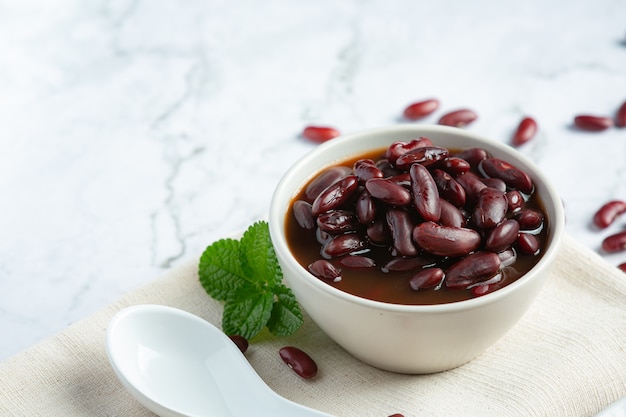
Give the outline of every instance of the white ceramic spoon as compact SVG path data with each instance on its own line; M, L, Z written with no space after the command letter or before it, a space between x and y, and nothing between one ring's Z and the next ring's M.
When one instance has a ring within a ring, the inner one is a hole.
M144 305L127 308L117 313L112 319L107 330L106 343L109 359L118 378L129 392L143 405L158 415L164 417L252 417L333 417L327 414L313 410L283 398L270 389L258 375L234 343L221 331L206 321L192 314L174 308L155 305Z

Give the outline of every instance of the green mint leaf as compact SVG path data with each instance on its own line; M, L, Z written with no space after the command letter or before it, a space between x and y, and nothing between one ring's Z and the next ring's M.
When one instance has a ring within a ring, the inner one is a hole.
M257 222L248 228L241 239L242 266L247 276L249 281L271 288L281 283L282 279L282 273L270 238L269 229L267 222Z
M249 339L259 333L265 326L271 315L274 298L272 292L258 292L256 289L245 286L238 290L234 297L225 303L222 320L222 328L224 333L228 335L233 334L237 334Z
M237 290L245 284L246 278L242 266L240 252L240 242L233 239L222 239L207 247L200 259L198 272L201 284L209 295L217 300L224 301L230 298Z
M276 297L271 312L271 316L267 324L267 326L271 333L277 336L287 336L295 332L303 323L303 316L298 303L294 295L291 290L283 285L281 285L275 289Z

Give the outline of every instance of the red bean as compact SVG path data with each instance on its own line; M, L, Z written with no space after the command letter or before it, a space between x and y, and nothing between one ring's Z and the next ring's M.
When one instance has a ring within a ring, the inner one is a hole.
M419 137L421 138L414 139L409 142L397 141L393 143L387 148L385 157L391 164L395 166L397 159L402 155L410 151L412 151L425 146L433 146L433 142L428 138L424 137Z
M607 129L613 126L613 120L609 117L589 115L579 115L574 118L574 125L580 129L588 131L602 131Z
M357 255L349 255L351 256L346 256L339 259L339 264L344 267L352 269L367 269L371 268L376 267L376 262L371 258L365 256Z
M626 272L626 262L620 264L616 267L619 269L624 272Z
M532 181L529 176L525 172L508 162L497 158L487 158L479 163L479 169L483 171L487 175L485 176L500 178L511 188L517 189L523 193L528 194L532 193L534 186Z
M327 258L335 258L354 252L361 250L365 247L365 242L355 233L350 233L346 234L338 235L326 242L322 249L322 255Z
M390 243L392 240L392 236L387 224L386 220L380 219L375 219L372 223L367 226L366 234L369 240L373 243L379 245L384 245Z
M440 197L440 215L439 222L442 226L455 227L466 227L466 220L463 214L456 206L444 199Z
M411 234L414 227L414 221L408 212L404 210L396 208L392 208L387 211L386 216L388 226L392 236L394 249L400 256L414 256L417 254L417 250L411 238Z
M462 174L472 169L470 163L465 160L458 157L449 156L435 163L433 166L442 170L454 176Z
M381 170L382 173L383 171L383 177L392 177L396 175L400 174L400 171L395 168L388 159L382 159L376 162L376 164L377 168Z
M435 287L441 283L445 275L443 269L436 267L431 268L426 268L416 273L410 278L409 283L410 287L414 290L418 290Z
M403 113L405 118L411 120L417 120L429 115L438 109L440 102L436 99L429 99L417 102L411 104L405 108Z
M398 257L394 258L387 263L382 269L383 272L404 272L413 270L421 268L427 266L433 266L436 262L435 257L419 256L414 257Z
M495 227L489 234L485 242L485 249L497 253L503 251L508 248L517 240L520 228L518 222L512 218L508 220L504 221Z
M353 169L354 175L356 175L360 182L364 183L370 179L375 178L383 178L383 172L378 168L373 160L369 159L362 159L355 162Z
M476 168L480 162L490 156L486 150L482 148L469 148L458 153L453 156L455 156L462 159L467 161L471 167Z
M482 178L482 182L489 187L492 188L496 189L504 193L507 189L507 187L503 180L499 178Z
M316 221L317 226L322 230L332 234L336 234L350 232L356 230L358 222L356 216L353 212L346 210L332 210L319 214Z
M315 216L327 211L339 208L350 199L358 188L358 180L356 176L351 175L342 179L323 190L314 201L312 205L312 214Z
M431 173L439 191L439 195L457 207L461 207L465 205L466 201L466 191L455 179L446 172L440 169L433 169Z
M429 253L440 256L455 257L466 255L475 250L479 247L481 240L480 234L473 229L441 226L433 222L428 221L419 224L413 230L413 239L420 247Z
M537 255L540 251L540 242L537 236L529 233L519 233L518 238L516 243L519 250L523 253L530 255Z
M485 229L489 229L494 227L500 223L504 218L508 210L508 204L504 192L488 187L481 190L475 207L473 213L473 219L474 223L478 228Z
M407 170L414 164L417 163L427 166L445 158L449 155L448 149L436 146L424 146L404 154L397 158L395 165L398 169Z
M626 250L626 230L609 236L604 239L601 246L604 251L610 253L620 252Z
M315 261L308 266L309 272L318 278L330 281L337 282L341 280L341 270L327 260L320 259Z
M615 126L620 127L626 127L626 100L620 107L617 112L615 118Z
M501 264L500 259L496 253L479 251L471 254L457 262L447 269L445 281L447 287L452 288L466 288L471 285L488 279L496 275L500 268Z
M249 343L247 339L242 336L238 335L230 335L228 336L239 349L242 353L246 352L249 346Z
M466 173L455 177L455 180L462 186L465 191L466 197L466 204L474 204L478 199L480 193L482 189L487 188L486 184L484 184L480 178L472 172L468 172Z
M342 166L334 166L324 171L313 179L305 189L305 196L308 201L312 203L324 189L342 179L352 174L349 168Z
M511 190L506 193L506 196L508 204L508 208L509 212L514 213L524 208L525 204L525 200L523 196L519 191L515 190Z
M370 194L367 190L363 190L356 202L355 209L358 220L361 224L370 224L375 218L377 210L376 206Z
M316 224L316 220L312 214L312 205L302 200L298 200L293 203L293 213L296 220L299 226L304 229L309 230L313 230Z
M440 201L437 186L433 178L426 167L420 164L413 164L410 168L409 172L411 179L411 190L413 194L413 201L415 208L422 218L427 221L438 221L441 213Z
M535 230L541 227L543 223L544 217L543 213L538 210L532 209L523 209L515 214L515 218L518 222L521 230L530 231Z
M308 379L316 376L318 370L317 365L313 359L306 353L300 349L293 346L287 346L279 349L279 354L282 360L298 375L303 378Z
M606 203L598 209L593 218L593 221L596 226L600 228L605 228L612 224L618 216L626 212L626 201L618 200L614 200Z
M403 415L399 413L396 413L394 414L387 417L404 417Z
M462 127L467 125L471 123L477 119L477 115L474 111L467 109L460 109L445 114L439 119L438 124L456 127Z
M410 204L412 199L410 191L387 178L373 178L365 183L365 187L371 196L384 202L392 205L401 206L405 206Z
M340 132L336 129L332 127L324 126L306 126L302 133L303 137L317 143L325 142L340 135Z
M537 122L533 118L529 117L524 117L520 122L516 130L513 135L512 140L512 146L520 146L528 142L533 139L537 132Z

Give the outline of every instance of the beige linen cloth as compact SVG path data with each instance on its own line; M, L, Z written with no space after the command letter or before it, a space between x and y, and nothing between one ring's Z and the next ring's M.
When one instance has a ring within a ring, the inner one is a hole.
M469 364L447 372L421 376L401 375L378 370L356 360L327 338L307 316L304 327L290 338L278 339L267 333L256 337L245 356L269 386L284 397L340 417L385 417L400 412L406 417L429 416L592 416L626 393L626 275L603 261L600 257L566 236L550 280L530 310L506 336ZM124 307L137 304L163 304L183 309L219 325L221 305L208 297L198 282L196 260L170 271L161 279L126 295L120 300L94 315L74 324L61 333L19 354L0 364L0 416L153 416L123 389L109 365L105 349L105 331L111 316ZM278 348L289 344L301 347L315 359L319 367L319 374L312 380L302 380L279 359Z

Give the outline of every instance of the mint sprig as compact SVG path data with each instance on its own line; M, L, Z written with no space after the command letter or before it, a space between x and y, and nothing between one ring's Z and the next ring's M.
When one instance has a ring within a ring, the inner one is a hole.
M222 319L222 330L227 334L237 334L249 339L259 333L266 325L275 336L288 336L297 330L303 322L302 312L291 290L282 283L282 272L272 245L267 222L259 221L250 226L240 240L230 239L221 239L208 246L200 258L199 269L199 279L203 287L212 298L224 302L224 309Z

